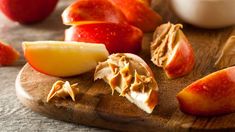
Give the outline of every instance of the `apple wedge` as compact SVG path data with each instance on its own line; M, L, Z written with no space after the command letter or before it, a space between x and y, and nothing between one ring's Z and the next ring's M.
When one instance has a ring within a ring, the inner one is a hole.
M116 53L118 54L113 54L108 57L108 60L101 62L97 65L94 77L95 80L99 79L103 79L105 82L109 84L113 94L115 90L120 93L120 96L125 96L130 102L135 104L138 107L148 113L152 113L153 110L158 103L158 86L153 74L152 70L150 68L145 62L145 61L138 56L133 54L127 53Z
M184 27L180 24L176 24L166 23L168 24L163 24L156 29L153 36L153 42L152 42L150 47L151 57L152 62L157 66L163 68L166 74L169 78L175 78L183 76L187 74L192 71L193 67L194 67L195 61L193 49L190 43L180 28Z
M14 49L14 48L9 45L6 44L2 42L0 42L0 65L4 66L13 64L19 57L19 52Z
M199 116L215 116L228 113L235 112L235 101L234 103L235 97L235 67L229 67L231 68L224 69L213 73L203 78L198 80L185 88L177 94L177 97L180 107L181 110L186 113Z
M126 24L119 24L107 22L98 22L94 21L92 22L79 24L71 27L65 31L65 41L73 41L84 42L97 43L101 43L105 44L106 48L108 49L109 53L137 53L141 50L141 46L143 35L143 34L141 30L133 26Z
M35 42L23 42L23 47L24 55L30 65L38 71L45 74L55 76L61 77L65 77L72 76L84 73L94 69L99 61L103 61L107 58L109 54L104 45L102 44L98 44L78 42L73 42L51 41L37 41Z
M115 5L122 11L126 18L129 24L130 24L139 28L144 32L150 32L154 31L156 27L160 25L162 22L162 17L156 12L149 7L149 2L151 1L145 0L109 0Z

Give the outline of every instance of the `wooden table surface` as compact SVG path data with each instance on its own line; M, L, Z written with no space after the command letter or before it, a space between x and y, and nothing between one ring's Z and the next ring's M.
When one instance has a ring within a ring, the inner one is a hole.
M60 0L60 2L56 9L50 17L41 23L36 24L28 26L20 25L17 23L12 22L7 19L0 13L0 40L9 43L18 50L19 50L21 54L21 58L17 61L15 65L8 67L0 67L0 127L0 131L25 131L23 132L30 131L105 131L100 129L88 127L80 125L76 125L69 123L64 122L51 119L48 118L33 112L30 109L26 108L17 100L15 92L15 80L18 73L24 64L26 63L22 55L21 43L22 41L41 40L63 40L64 29L66 28L62 23L60 15L64 8L68 6L68 5L75 0Z

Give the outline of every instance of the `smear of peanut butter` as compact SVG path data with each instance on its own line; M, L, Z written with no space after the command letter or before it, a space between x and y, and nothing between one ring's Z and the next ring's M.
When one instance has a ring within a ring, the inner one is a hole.
M183 26L181 24L177 24L175 25L168 22L167 24L164 24L157 28L155 32L154 33L153 38L153 42L152 42L150 47L151 57L152 57L151 59L154 64L160 67L163 67L167 61L167 60L171 54L176 44L175 41L177 33L178 33Z

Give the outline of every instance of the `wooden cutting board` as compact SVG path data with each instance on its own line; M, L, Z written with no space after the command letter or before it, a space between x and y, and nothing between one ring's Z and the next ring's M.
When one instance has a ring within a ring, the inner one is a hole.
M120 97L117 93L112 96L110 87L101 80L94 82L93 79L93 75L94 71L78 76L70 78L58 78L45 75L36 71L27 64L24 67L19 74L16 81L16 94L22 104L30 108L34 111L41 113L46 116L65 121L92 126L115 130L128 131L170 131L168 130L180 131L223 130L235 130L235 113L217 117L206 118L204 117L197 117L185 114L180 111L175 96L179 91L194 81L216 70L214 65L219 53L225 42L233 33L233 27L229 27L224 29L214 30L209 30L201 29L185 24L184 32L192 44L196 57L196 64L193 71L188 75L178 79L170 80L166 77L162 69L158 68L151 63L149 53L149 45L153 34L146 34L143 41L143 49L140 55L150 66L154 73L159 86L160 103L155 109L152 114L147 114L126 100L124 97ZM52 85L56 80L66 80L72 83L78 83L81 90L81 92L76 98L76 102L74 102L69 98L65 100L63 99L54 99L48 103L46 101L47 96ZM178 20L167 10L165 3L157 3L154 7L165 18L165 21L177 22Z

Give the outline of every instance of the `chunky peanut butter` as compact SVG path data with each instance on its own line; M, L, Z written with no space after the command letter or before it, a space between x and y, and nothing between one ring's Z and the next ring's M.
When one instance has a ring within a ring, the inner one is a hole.
M142 93L146 93L150 92L152 88L157 86L156 82L153 77L149 75L145 68L135 60L126 56L123 54L112 54L107 61L103 62L102 62L97 66L95 74L95 80L103 78L110 86L112 90L112 94L117 87L121 89L121 91L120 95L123 96L131 91L139 92Z
M47 102L49 102L52 98L56 97L63 98L65 98L69 96L71 97L74 102L75 100L76 93L77 95L79 92L79 87L78 89L77 84L75 84L69 85L71 84L67 81L65 82L60 80L58 81L57 81L53 84L52 89L51 88L49 95L48 93Z

